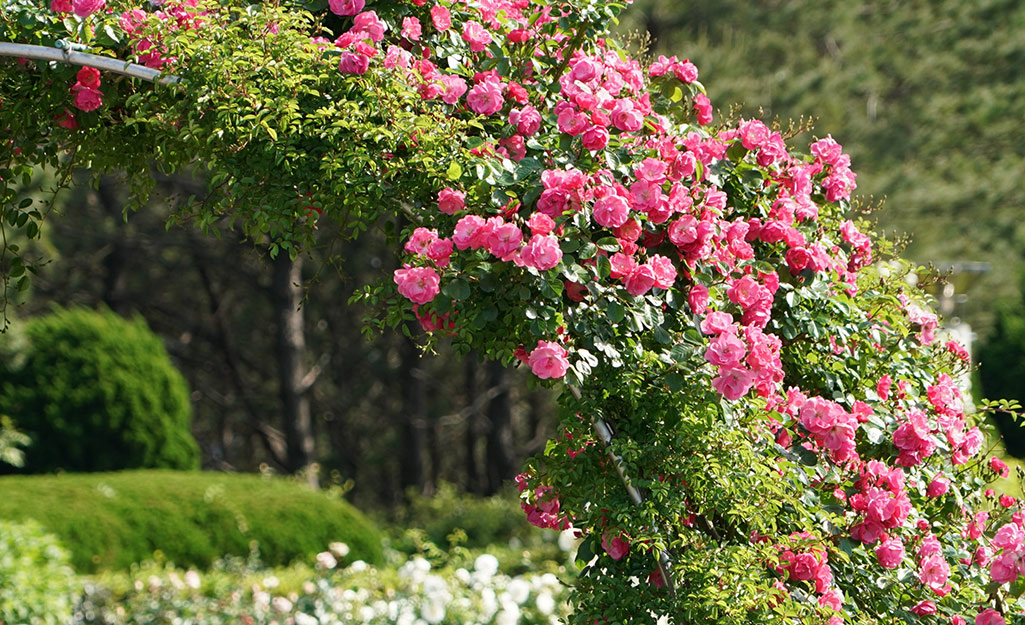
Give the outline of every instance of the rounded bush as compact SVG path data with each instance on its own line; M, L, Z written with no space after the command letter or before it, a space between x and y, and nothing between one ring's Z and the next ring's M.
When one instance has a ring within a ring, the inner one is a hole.
M0 491L4 498L0 518L36 520L59 537L72 552L72 565L80 572L129 568L132 564L159 557L180 566L204 568L225 555L249 556L255 542L261 561L270 566L286 565L295 560L308 560L332 542L345 542L350 548L349 559L378 563L383 560L380 533L360 512L342 499L287 479L238 474L160 470L139 470L105 473L14 476L0 476Z
M69 564L68 554L53 535L47 534L39 524L33 521L16 522L0 520L0 622L5 623L29 625L64 625L70 621L74 605L77 599L77 584L75 575Z
M0 361L0 406L33 441L26 451L25 471L44 472L60 469L72 471L99 471L132 468L164 468L187 469L198 467L198 445L190 433L191 409L186 381L172 363L160 338L151 332L141 317L128 321L109 311L98 312L69 308L27 321L24 347Z

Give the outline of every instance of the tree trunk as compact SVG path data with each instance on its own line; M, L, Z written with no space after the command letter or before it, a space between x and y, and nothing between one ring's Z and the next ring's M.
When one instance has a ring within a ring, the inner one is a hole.
M402 386L403 413L402 436L402 455L400 459L400 479L403 489L415 487L420 494L430 494L433 489L427 465L429 443L427 418L426 385L421 366L422 362L419 350L411 339L404 339L402 347L402 364L399 382Z
M487 446L487 494L495 494L505 482L516 475L517 467L514 448L512 421L512 404L509 389L509 372L500 362L492 361L487 364L488 382L487 386L500 389L499 393L489 403L487 415L489 422Z
M465 377L466 403L471 409L466 419L465 436L465 466L467 490L478 495L482 495L486 488L484 472L479 461L477 450L482 431L481 411L475 407L480 390L477 377L479 365L478 360L471 354L465 360Z
M283 412L288 468L294 473L306 471L311 486L317 487L317 474L312 470L315 454L315 440L308 392L307 373L305 369L306 349L304 330L304 316L302 308L302 258L291 259L287 253L281 251L273 262L274 270L272 287L274 314L276 323L279 390Z

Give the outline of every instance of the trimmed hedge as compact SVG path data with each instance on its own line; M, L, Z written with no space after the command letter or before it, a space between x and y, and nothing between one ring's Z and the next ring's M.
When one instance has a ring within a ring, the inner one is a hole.
M24 470L33 474L57 470L80 471L108 471L135 468L198 469L199 447L190 432L191 406L186 381L172 363L161 338L154 334L140 316L128 321L108 310L94 311L79 308L58 310L26 321L23 345L4 349L0 364L0 406L33 441L25 453Z
M258 545L261 560L268 565L285 565L298 558L307 558L326 549L329 542L340 541L350 545L350 558L378 564L382 559L381 536L360 512L343 500L286 479L239 474L139 470L114 473L68 474L49 476L0 476L0 519L35 519L72 551L72 565L80 572L128 568L132 563L162 557L180 566L205 568L224 555L249 555L252 541Z

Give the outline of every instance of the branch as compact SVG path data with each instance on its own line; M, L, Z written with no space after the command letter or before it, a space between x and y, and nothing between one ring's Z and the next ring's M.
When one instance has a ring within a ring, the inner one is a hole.
M59 39L55 48L28 44L0 43L0 56L6 56L58 62L92 67L110 72L129 76L163 85L174 84L182 80L176 75L164 75L161 71L130 62L108 57L78 51L71 48L75 45Z

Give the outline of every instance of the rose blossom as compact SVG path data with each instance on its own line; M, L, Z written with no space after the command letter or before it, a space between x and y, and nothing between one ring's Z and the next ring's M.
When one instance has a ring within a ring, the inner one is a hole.
M554 268L561 261L562 253L557 240L554 236L534 234L521 252L520 257L524 265L543 271Z
M555 342L539 340L535 349L531 351L528 357L528 363L533 373L541 379L562 378L569 368L568 353L562 346Z
M601 543L606 552L615 560L620 560L629 552L629 544L624 534L621 534L610 538L611 531L607 531L603 534Z
M484 51L492 40L491 34L480 24L476 21L470 20L465 23L462 35L463 39L470 44L469 46L471 51Z
M457 212L464 209L465 205L465 193L461 191L448 187L439 191L438 198L438 207L441 212L449 215L453 215Z
M99 70L92 67L82 67L77 73L76 77L77 81L77 84L90 89L98 89L101 85L101 76Z
M105 4L105 0L72 0L72 10L74 14L80 17L86 17L104 8Z
M434 269L426 267L408 267L395 270L393 277L400 294L416 304L425 304L433 300L440 291L440 278Z
M402 26L401 35L411 41L418 41L422 35L422 29L420 21L415 17L406 17L403 19Z
M1006 625L1006 621L999 612L991 608L987 608L976 616L975 621L975 625Z
M607 228L616 228L625 224L628 218L630 205L627 199L615 193L610 193L597 199L595 202L592 215L596 223Z
M329 0L329 7L332 12L340 16L353 16L359 14L365 8L365 0Z
M893 538L888 538L880 543L875 550L876 557L880 565L888 569L893 569L899 566L904 556L905 552L904 545L899 539Z
M485 80L472 87L466 97L468 107L475 113L488 116L500 111L504 104L504 100L502 92L502 85L496 80Z
M85 87L77 87L75 91L74 105L82 111L89 112L98 109L102 104L102 93L98 90Z
M431 8L431 16L432 22L436 29L440 31L448 30L451 26L451 18L450 11L446 8L440 5L436 5Z

